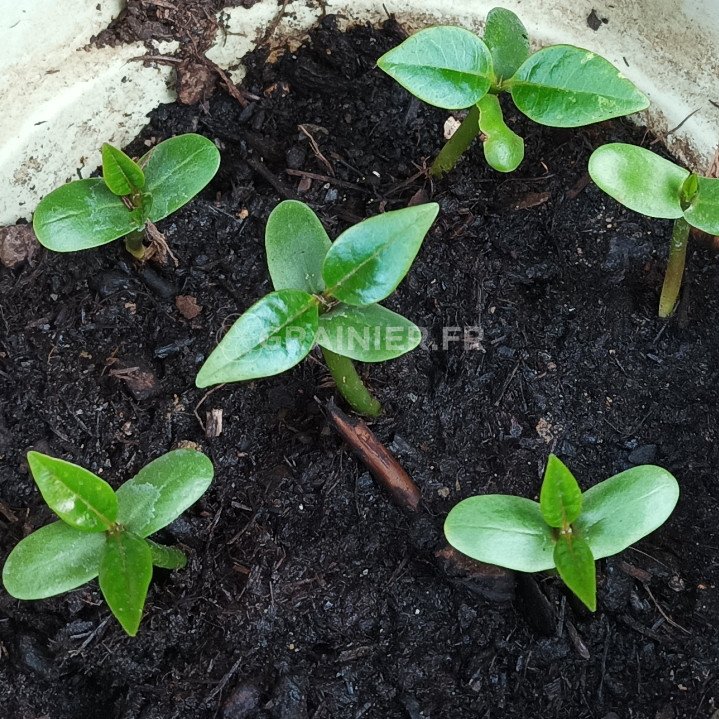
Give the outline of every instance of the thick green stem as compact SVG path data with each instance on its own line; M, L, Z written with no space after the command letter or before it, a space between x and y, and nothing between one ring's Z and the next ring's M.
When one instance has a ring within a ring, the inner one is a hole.
M185 554L178 549L158 544L148 539L146 539L151 551L153 565L161 568L172 569L182 569L187 563L187 558Z
M470 108L467 116L452 136L443 147L430 167L430 174L435 177L439 177L453 169L462 154L468 149L472 142L480 134L479 121L479 110L476 104Z
M136 258L141 260L144 258L145 252L144 242L145 234L144 230L134 231L125 236L124 243L127 251Z
M365 416L376 417L381 413L381 405L369 392L361 380L351 359L333 352L323 347L322 350L325 360L339 391L355 411Z
M667 266L659 304L659 317L664 318L671 316L677 303L683 277L690 226L684 218L680 218L675 221L671 241Z

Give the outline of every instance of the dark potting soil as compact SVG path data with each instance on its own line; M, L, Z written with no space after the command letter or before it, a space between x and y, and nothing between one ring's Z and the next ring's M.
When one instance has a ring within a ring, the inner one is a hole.
M248 58L246 89L262 98L244 110L224 93L204 107L162 106L136 146L190 130L204 133L222 147L221 172L204 193L160 226L181 263L175 268L137 267L118 243L73 255L45 253L35 266L0 273L0 561L25 534L52 519L27 473L23 455L30 446L83 464L117 486L151 459L183 442L196 442L215 462L216 480L205 497L158 537L186 548L191 559L183 572L156 571L138 638L127 638L102 602L96 583L57 598L21 603L0 592L0 715L6 719L322 718L630 717L644 719L712 716L718 691L719 457L715 446L719 339L719 263L700 250L689 260L684 302L677 317L660 322L656 312L670 226L626 211L585 180L590 150L605 141L653 142L643 131L623 121L570 131L539 128L509 109L507 118L527 140L526 160L512 176L488 170L477 144L449 177L431 186L418 171L440 148L445 113L417 102L373 66L378 55L401 40L396 26L339 33L328 17L304 47L267 66L260 51ZM196 412L203 421L211 408L223 410L223 435L207 440L194 410L206 392L193 387L198 366L233 320L270 288L263 249L264 222L278 200L298 195L316 209L332 237L363 217L430 197L443 209L407 278L387 304L428 329L428 345L392 362L362 368L386 411L371 427L402 461L423 491L421 518L409 518L391 503L329 427L321 408L334 391L318 354L283 376L216 389ZM584 488L636 463L658 463L676 474L683 491L677 510L665 527L620 556L598 563L598 612L583 610L554 576L520 577L513 600L495 601L473 591L472 583L444 573L433 558L446 512L461 498L490 491L536 496L546 455L553 448L575 471ZM193 296L203 311L188 321L175 306L178 296ZM452 341L442 350L443 328L468 328L468 342ZM304 173L332 177L298 191Z

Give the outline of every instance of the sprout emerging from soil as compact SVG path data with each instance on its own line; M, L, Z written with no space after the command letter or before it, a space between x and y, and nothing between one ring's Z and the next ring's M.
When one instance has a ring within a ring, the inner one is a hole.
M5 588L12 597L25 600L42 599L72 590L99 576L100 589L110 609L128 635L135 636L139 627L154 566L170 569L183 568L187 561L183 551L157 544L146 538L170 523L202 496L213 478L213 465L203 453L188 449L179 449L168 453L151 462L115 492L104 480L80 466L33 451L28 453L29 468L44 500L61 520L39 529L21 541L11 552L4 566L2 576Z
M377 303L389 296L407 273L440 208L434 202L377 215L349 228L332 243L315 213L306 204L291 200L280 203L271 214L266 225L266 249L269 272L275 289L252 306L237 320L207 359L196 377L196 386L201 387L276 375L297 365L318 343L340 392L356 412L370 416L379 415L381 407L362 382L351 360L378 362L395 358L415 348L421 341L421 332L412 322Z
M512 172L524 158L524 140L505 125L498 97L503 92L509 93L518 109L536 123L556 127L577 127L640 111L649 106L649 100L607 60L587 50L568 45L553 45L530 54L528 32L513 11L495 7L488 13L483 39L459 26L436 26L419 31L380 58L377 65L418 98L432 105L449 110L469 109L467 117L436 158L430 169L432 175L439 176L451 170L480 132L488 165L501 172Z
M472 497L462 501L449 512L444 529L448 542L459 551L477 560L523 572L538 572L555 568L566 585L592 612L596 610L596 591L595 560L619 553L662 525L671 514L678 500L679 488L675 478L664 469L651 465L638 466L613 476L582 493L572 473L554 454L549 455L538 503L522 497L495 494Z
M186 204L210 182L219 167L220 155L214 144L206 138L195 134L185 134L164 141L153 147L137 163L120 150L106 143L102 148L102 163L103 177L73 181L52 191L39 204L33 216L33 228L40 243L52 251L69 252L97 247L124 236L126 249L138 259L147 259L146 236L154 245L165 243L154 224Z
M719 179L702 177L644 148L622 143L611 143L594 150L589 162L589 173L592 179L603 191L628 208L650 217L674 220L667 267L659 304L659 316L665 318L672 315L677 303L683 277L690 226L712 235L719 235Z

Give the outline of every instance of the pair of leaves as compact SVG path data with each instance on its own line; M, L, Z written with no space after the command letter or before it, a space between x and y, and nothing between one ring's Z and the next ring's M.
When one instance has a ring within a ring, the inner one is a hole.
M33 218L33 227L40 243L52 251L65 252L87 249L105 244L144 227L146 221L158 222L187 203L210 182L219 167L220 153L210 140L195 134L185 134L161 142L136 163L119 150L108 145L103 146L103 178L92 178L71 182L51 192L39 203ZM133 197L134 209L129 209L121 197Z
M275 290L250 307L235 323L204 363L196 378L197 387L204 387L224 382L246 380L278 374L299 363L317 343L335 353L366 362L378 362L396 357L414 348L422 338L419 329L403 317L377 304L394 291L409 269L438 211L438 206L432 203L389 212L368 219L348 229L332 244L320 222L308 206L298 201L284 201L275 208L268 219L266 230L266 246L269 270ZM341 303L325 313L320 314L318 294L323 292Z
M623 143L610 143L597 148L590 157L588 169L593 181L606 193L630 209L651 217L670 219L684 218L689 224L710 234L719 234L719 179L700 177L647 149Z
M661 526L671 514L678 500L679 488L673 476L662 468L650 465L639 466L616 475L594 486L577 498L577 489L572 489L571 474L557 458L550 459L544 481L550 481L546 494L544 484L540 503L521 497L506 495L488 495L472 497L462 501L451 510L445 522L444 530L450 544L472 558L518 571L531 572L545 571L562 565L560 575L591 609L594 601L593 574L587 571L589 557L583 547L584 543L594 561L620 552ZM556 527L579 512L571 523L571 544L566 539L558 543ZM574 563L578 568L576 578L569 576L566 567Z
M85 469L71 463L35 452L28 453L29 467L44 499L61 520L41 528L24 539L12 550L3 568L3 582L8 593L19 599L41 599L75 589L99 575L100 588L109 606L128 634L134 635L139 625L154 564L171 568L183 565L183 555L178 551L156 545L145 538L172 522L204 493L212 480L213 469L210 461L203 453L182 449L169 452L150 463L115 492L104 480Z

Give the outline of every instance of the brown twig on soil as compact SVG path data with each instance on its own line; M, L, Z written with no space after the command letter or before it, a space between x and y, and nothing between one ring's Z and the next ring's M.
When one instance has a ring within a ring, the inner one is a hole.
M310 178L322 182L326 182L348 189L360 192L366 194L372 194L368 189L356 184L325 175L300 170L296 170L291 168L286 168L285 173L291 176Z
M273 187L285 199L292 200L296 200L298 196L288 188L265 166L263 162L252 157L248 156L245 160L247 164Z

